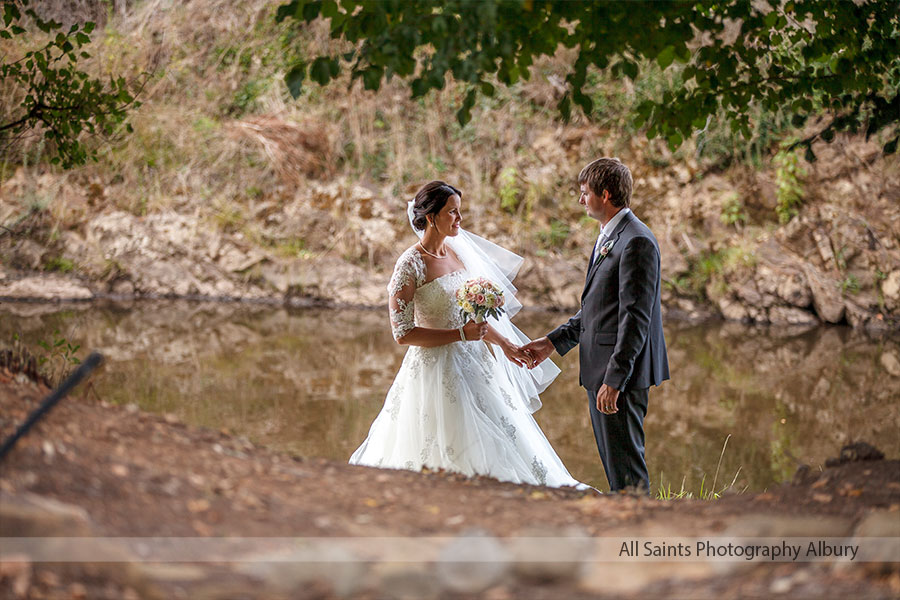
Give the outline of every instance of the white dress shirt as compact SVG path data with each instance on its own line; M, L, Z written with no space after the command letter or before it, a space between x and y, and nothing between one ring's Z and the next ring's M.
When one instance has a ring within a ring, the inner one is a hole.
M595 257L602 243L609 239L611 235L622 219L630 210L629 208L625 207L617 213L603 226L595 244L594 251Z

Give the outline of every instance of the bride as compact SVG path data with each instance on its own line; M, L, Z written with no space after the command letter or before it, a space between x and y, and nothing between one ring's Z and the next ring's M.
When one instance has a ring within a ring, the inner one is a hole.
M560 372L550 360L529 371L523 367L528 357L518 347L529 339L508 320L521 306L514 297L516 289L511 283L523 259L461 228L461 191L443 182L435 180L421 188L407 210L420 241L400 255L388 287L392 333L396 341L410 348L366 439L350 458L350 464L418 470L424 467L537 485L587 487L573 479L530 414L542 406L538 396ZM503 288L507 315L481 323L463 321L454 294L469 278L482 276ZM508 361L488 349L487 341L500 349Z

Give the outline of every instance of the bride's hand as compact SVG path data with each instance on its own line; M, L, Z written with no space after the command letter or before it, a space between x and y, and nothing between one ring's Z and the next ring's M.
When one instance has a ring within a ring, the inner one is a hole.
M482 340L487 333L488 329L488 325L487 322L477 323L474 321L469 321L462 327L467 341L473 341Z
M511 343L502 344L502 349L507 358L518 366L525 367L529 364L529 357L522 348Z

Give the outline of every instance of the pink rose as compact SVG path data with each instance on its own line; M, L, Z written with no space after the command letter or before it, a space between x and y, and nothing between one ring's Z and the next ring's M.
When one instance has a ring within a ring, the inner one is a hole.
M483 305L485 302L485 298L484 294L477 294L475 298L475 302L480 305Z

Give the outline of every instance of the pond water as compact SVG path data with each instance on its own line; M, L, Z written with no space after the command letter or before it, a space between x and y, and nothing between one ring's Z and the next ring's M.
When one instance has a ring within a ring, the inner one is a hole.
M0 345L9 345L15 335L40 356L39 341L59 336L82 346L79 357L96 348L108 358L106 364L93 378L93 388L101 399L120 404L134 403L149 411L173 413L187 423L231 431L257 443L305 456L346 460L366 435L406 351L391 338L386 311L346 310L289 310L272 306L177 302L65 306L0 303ZM672 322L665 324L672 380L651 391L646 427L648 464L653 484L694 492L735 482L736 488L758 491L790 478L801 462L817 468L849 441L866 440L891 457L900 456L900 379L885 367L900 356L900 339L873 339L844 327L824 327L802 330L750 327L732 323L689 324ZM578 385L578 350L554 359L564 372L542 397L544 407L534 415L574 477L603 489L608 489L589 423L586 394ZM522 311L514 321L528 336L537 337L565 320L566 314Z

